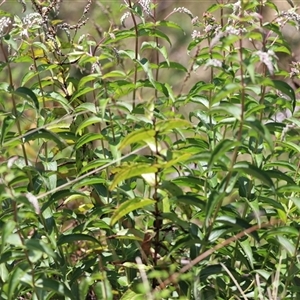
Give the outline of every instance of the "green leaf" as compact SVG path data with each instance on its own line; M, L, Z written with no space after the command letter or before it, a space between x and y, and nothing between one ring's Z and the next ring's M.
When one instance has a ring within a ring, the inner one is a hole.
M275 170L276 169L272 170L265 170L266 174L268 174L270 178L275 178L279 180L283 180L286 181L286 182L294 185L295 183L295 181L289 176L279 170Z
M216 222L219 222L234 225L232 226L237 226L243 229L247 229L251 227L252 225L248 223L248 222L243 219L235 217L228 216L224 215L224 216L217 217ZM259 237L257 232L255 231L250 234L258 241L259 241Z
M86 75L81 78L78 84L78 90L81 90L86 84L86 83L96 80L100 79L99 78L99 74L88 74L90 75Z
M210 171L216 161L217 162L220 157L221 159L221 156L228 154L226 153L232 150L240 144L239 142L234 142L233 140L225 139L218 143L217 145L214 149L211 155L209 162L208 163Z
M77 128L75 133L78 134L80 134L83 129L89 126L94 124L103 122L103 119L96 116L93 116L89 118L80 123Z
M222 100L224 100L229 96L234 93L238 93L242 88L241 84L235 83L229 83L222 88L220 92L215 95L213 99L213 103L218 103ZM229 104L229 103L223 108L227 107L228 113L230 110L229 108L231 107L231 111L232 109L233 110L234 106L233 104ZM235 109L237 111L238 109L241 113L241 107L237 107L237 105ZM236 115L236 114L237 113L233 114ZM238 114L241 115L241 114L242 113Z
M47 202L43 204L41 211L43 212L45 210L52 204L64 198L75 195L85 196L87 195L78 191L66 190L63 190L53 193Z
M110 225L113 226L119 220L124 216L133 211L146 206L151 205L155 203L155 201L150 199L144 199L137 198L133 199L130 199L123 203L115 210L111 219Z
M153 41L148 41L150 42L143 42L140 49L142 51L146 49L154 49L160 52L165 59L166 62L169 67L169 63L167 50L165 46L161 46L157 45L157 43ZM123 76L124 78L124 75Z
M165 61L163 62L161 62L158 66L159 68L163 68L174 69L182 71L187 72L187 70L184 66L177 62L169 61L170 62Z
M42 289L43 290L53 291L57 296L60 295L62 295L71 299L75 299L75 298L71 291L67 288L65 284L49 278L40 278L35 282L36 286Z
M85 134L78 139L75 145L75 149L79 149L80 148L84 145L92 141L98 140L102 140L104 139L103 135L95 133L89 133Z
M48 141L54 141L60 149L63 149L67 147L68 146L64 141L60 139L58 135L46 129L40 128L42 129L35 130L37 129L32 129L26 132L24 139L26 143L27 142L33 140L40 139L44 139Z
M235 119L240 120L241 120L241 112L242 114L241 108L240 106L236 104L225 103L221 103L216 106L214 106L210 109L209 114L224 113L224 112L229 115L234 117Z
M291 200L298 209L299 213L300 211L300 198L296 197L292 197L290 198Z
M135 32L131 30L120 30L115 32L113 37L112 37L109 35L106 36L108 37L104 40L103 44L115 43L120 40L131 38L134 38L135 36Z
M91 186L95 184L104 183L106 182L106 180L100 177L96 176L90 176L92 177L88 177L81 179L83 180L78 181L72 185L73 189L78 189L84 186Z
M140 59L142 60L135 60L142 68L146 74L150 83L151 83L154 88L156 87L155 82L152 71L151 65L148 59L144 58Z
M121 300L143 300L145 299L145 295L143 294L138 294L132 290L130 289L128 289L122 296L120 299Z
M4 223L2 228L1 229L1 253L3 253L4 248L7 242L8 237L11 235L14 230L16 226L16 223L12 220L8 220L8 221Z
M218 192L213 190L210 194L206 205L205 208L205 226L208 227L210 223L212 214L219 203L223 201L226 194L224 192L222 193L218 193Z
M99 281L94 285L94 289L97 299L113 300L113 296L112 289L110 282L106 279Z
M158 21L156 22L156 26L160 26L172 28L180 30L184 33L184 31L181 26L176 23L172 21L166 20L161 20L163 21Z
M153 27L151 28L139 28L138 31L138 35L141 36L157 37L167 41L171 47L172 44L171 41L167 35L161 31L156 28L157 27ZM142 27L140 26L139 26L137 27Z
M90 287L94 282L94 280L90 277L85 277L80 281L79 288L79 300L86 300L86 299L88 296L89 289Z
M10 116L8 116L4 118L1 124L1 128L0 145L1 145L5 142L6 138L6 136L8 133L10 129L11 129L15 122L13 118ZM9 143L9 140L8 141Z
M111 161L108 159L97 159L93 161L88 163L86 166L83 166L78 175L81 175L93 169L95 169L110 163Z
M136 130L128 134L121 142L119 146L120 151L121 150L127 146L132 144L134 143L145 142L145 140L154 140L155 132L156 131L151 129L149 130L142 128L142 129Z
M122 71L118 70L113 70L113 71L106 73L100 77L103 79L112 78L118 78L118 77L122 78L126 77L126 73Z
M140 176L144 174L155 173L158 171L158 168L154 166L151 166L147 164L133 164L131 165L124 165L118 168L115 168L115 169L111 171L116 174L115 175L113 180L109 189L112 190L121 182L127 179L134 177Z
M277 235L276 237L278 241L285 250L287 250L288 253L292 256L296 255L295 254L295 250L296 250L294 243L293 245L292 242L288 239L287 238L282 236L283 235Z
M71 98L70 102L75 101L73 100L77 99L82 96L85 95L90 92L95 90L95 88L93 87L84 87L74 93Z
M8 286L7 296L8 296L7 300L16 300L19 295L16 294L18 290L17 286L19 285L21 279L24 278L24 277L27 272L29 268L29 267L28 263L23 262L21 263L16 265L12 271L9 277ZM30 286L32 282L25 282Z
M15 92L18 96L19 95L24 98L32 102L37 110L39 110L39 103L37 97L34 92L30 89L26 87L20 87L15 90Z
M274 184L267 172L247 162L238 162L234 165L233 169L244 173L254 177L260 180L266 184L274 190Z
M75 111L78 112L85 111L89 111L93 113L94 114L98 113L96 108L95 103L85 102L87 103L82 103L78 106L76 107ZM99 76L98 74L97 76Z
M258 135L260 137L266 141L272 151L273 147L274 148L273 144L273 140L271 135L267 127L258 120L252 121L247 121L246 119L245 124L247 125L255 131Z
M296 97L294 89L287 83L285 81L277 80L272 80L272 82L275 88L280 91L284 94L288 96L291 100L293 105L293 112L294 112L296 104Z
M45 94L45 98L48 99L49 99L60 104L62 104L61 105L67 113L71 113L73 110L72 106L70 104L67 99L60 94L60 93L53 91L49 93L47 93Z
M300 186L298 185L284 185L286 186L282 186L277 189L277 193L279 194L290 193L300 193Z
M51 257L56 258L57 256L48 244L47 244L41 240L35 239L27 239L25 243L25 247L29 250L38 251L46 254L50 256Z
M169 120L164 120L157 122L156 126L156 130L163 134L167 133L173 130L174 129L185 128L189 128L191 127L191 123L189 121L182 119L167 119Z
M297 154L300 153L300 147L296 144L295 143L286 141L287 142L281 141L276 141L276 143L280 146L287 148L287 149L295 151Z
M199 199L199 197L192 195L187 194L185 195L181 195L177 196L175 201L183 204L197 207L201 209L204 209L206 204L203 200Z
M252 269L254 269L254 263L253 252L250 244L249 239L248 239L241 241L240 239L239 241L240 245L241 245L246 256L249 262Z
M58 238L57 245L59 246L64 244L68 244L80 241L87 241L91 242L102 245L101 244L97 239L90 235L77 233L79 234L69 234L65 235L63 234Z

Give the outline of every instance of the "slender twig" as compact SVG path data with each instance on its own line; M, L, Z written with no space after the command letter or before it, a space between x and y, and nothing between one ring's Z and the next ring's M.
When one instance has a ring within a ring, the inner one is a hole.
M270 226L270 225L269 221L268 223L264 223L259 226L260 225L253 225L252 227L248 228L237 234L225 240L213 247L209 249L194 259L188 264L181 268L178 272L173 274L170 276L153 291L155 291L160 290L166 288L169 284L177 282L178 279L181 274L183 274L188 271L197 264L215 252L224 247L232 243L253 232L258 230L258 229Z
M245 294L241 287L237 281L234 277L232 273L230 271L223 263L220 263L220 264L224 270L225 270L232 280L241 294L245 300L249 300L248 299Z
M137 62L138 58L138 48L139 44L138 35L138 28L136 20L134 15L132 11L133 8L131 0L128 0L128 5L129 3L131 17L134 24L135 36L135 59ZM136 62L135 61L134 70L134 85L136 85L137 81L137 77L138 67ZM133 89L133 94L132 98L133 102L133 108L135 108L136 104L136 88Z
M38 196L37 195L37 200L41 199L56 192L64 189L73 185L74 185L74 183L78 182L87 177L97 173L129 157L134 154L138 153L138 152L143 150L147 148L147 145L128 153L120 158L113 160L110 162L104 165L76 178L71 181L61 185L56 188L53 189Z

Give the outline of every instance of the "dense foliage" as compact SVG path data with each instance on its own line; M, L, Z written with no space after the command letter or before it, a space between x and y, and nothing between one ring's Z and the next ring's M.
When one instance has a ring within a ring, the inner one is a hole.
M300 122L297 117L297 78L300 73L300 65L293 56L293 50L283 34L283 28L298 29L300 18L296 6L281 12L271 0L226 2L216 2L200 17L183 6L159 15L156 1L119 1L117 8L123 12L118 26L112 25L105 32L98 26L94 37L87 29L89 25L88 15L98 7L88 0L76 25L60 19L61 0L43 1L32 0L13 6L17 13L7 10L0 11L1 82L0 87L0 192L0 233L0 299L69 299L73 300L98 299L300 299L299 231L300 193L299 180L299 135ZM172 59L170 53L177 46L174 38L185 35L182 24L174 22L179 14L189 22L192 35L188 36L187 54L190 59L186 64L183 56ZM207 80L197 79L200 72Z

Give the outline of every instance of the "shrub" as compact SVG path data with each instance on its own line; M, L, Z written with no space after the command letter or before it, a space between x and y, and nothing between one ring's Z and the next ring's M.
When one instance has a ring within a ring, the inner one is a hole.
M156 1L120 1L122 15L119 26L110 25L106 31L96 26L100 38L89 33L87 27L92 1L87 1L81 17L75 25L60 19L60 1L31 1L33 12L22 2L24 17L9 11L1 11L0 27L1 69L1 134L0 196L1 206L0 299L7 299L256 299L297 299L299 292L299 178L299 127L295 81L299 75L300 64L293 60L290 66L281 65L279 57L292 57L292 49L282 33L285 26L298 28L300 17L295 6L281 12L272 1L240 1L229 3L221 1L214 4L200 17L184 7L176 8L163 15L159 14ZM184 14L192 33L186 50L191 60L188 65L178 60L172 60L172 46L183 32L181 24L175 22L177 14ZM264 17L265 6L275 15L269 22ZM204 74L202 80L197 79L197 71ZM107 16L111 12L102 6Z

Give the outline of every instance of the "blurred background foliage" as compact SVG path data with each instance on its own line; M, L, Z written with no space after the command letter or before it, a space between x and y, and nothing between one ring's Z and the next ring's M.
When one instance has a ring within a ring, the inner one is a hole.
M87 33L96 44L101 43L101 39L109 33L113 33L124 27L122 25L120 19L125 12L122 0L114 0L110 1L94 0L87 16L89 18L86 24L79 29L74 37L75 44L82 35ZM178 62L187 68L191 66L193 57L195 50L190 53L187 52L187 46L192 40L191 35L193 28L191 20L187 14L181 13L175 13L168 19L180 25L183 30L178 30L171 28L164 28L164 32L168 35L173 45L164 44L167 48L168 54L170 61ZM209 71L202 65L193 70L188 82L183 86L182 84L186 75L185 73L179 70L171 69L161 69L159 74L161 82L168 82L173 89L175 93L185 93L197 82L201 80L208 81L210 76ZM191 11L193 15L202 18L204 12L216 1L198 0L190 1L170 0L164 1L160 0L156 0L157 6L156 12L158 21L164 19L174 8L183 7ZM69 24L76 24L81 17L86 3L84 0L62 0L58 16L53 17L53 22L66 22ZM32 5L30 1L26 1L26 11L22 10L22 4L18 1L13 0L3 2L1 10L17 15L21 18L33 11ZM291 25L284 26L284 34L292 47L294 60L298 60L300 52L299 46L300 42L300 33ZM12 73L15 86L20 86L22 79L28 72L32 66L32 62L22 62L24 63L12 64ZM35 116L27 111L22 120L23 125L28 129L35 123ZM290 66L291 57L280 53L279 60L280 67L289 70ZM134 37L131 41L128 37L124 42L115 45L121 49L130 49L134 50ZM75 63L72 71L75 77L79 79L86 75ZM291 7L286 0L274 1L280 11ZM271 9L265 7L263 11L265 20L270 20L275 16ZM147 101L153 96L150 92L148 100L147 98L147 92L144 88L143 94L136 93L139 101ZM181 112L186 116L194 109L194 104L188 103ZM5 70L0 73L0 82L7 82L7 72ZM124 25L129 29L133 27L132 20L129 18L125 20ZM151 62L155 59L151 56L154 52L148 51L143 52ZM28 148L29 156L35 157L35 149ZM66 33L60 30L59 37L66 40ZM122 100L132 102L131 95L126 95ZM214 15L218 23L220 21L219 10ZM148 37L140 37L139 40L140 45ZM11 109L11 104L8 100L6 109ZM0 61L4 60L3 54L0 52ZM295 88L294 83L290 79L286 79ZM294 5L298 5L300 1L294 1ZM46 4L47 1L39 1Z
M82 34L87 32L96 42L101 40L104 34L110 31L118 30L118 28L122 27L120 19L124 12L122 9L123 0L118 0L106 1L94 0L91 8L88 14L89 19L86 25L80 28L76 35L75 40L79 38ZM186 14L177 13L171 16L169 19L179 24L184 31L169 29L165 30L172 42L171 46L167 45L169 52L169 57L171 61L176 61L186 66L190 63L192 55L189 55L186 50L188 44L191 40L191 35L193 28L191 21ZM156 0L157 6L157 19L160 20L167 16L174 8L184 7L191 11L195 16L202 18L203 14L215 1L208 1L196 0L190 1L170 0L164 1L160 0ZM59 15L55 17L55 20L62 20L70 24L76 24L82 15L86 1L82 0L62 0ZM21 17L33 11L31 5L30 1L26 1L27 8L25 12L22 12L22 7L19 1L12 0L6 1L2 4L1 9ZM299 55L300 33L292 26L286 25L284 29L284 34L292 46L296 59ZM175 92L177 86L179 91L184 74L180 72L175 72L170 75L167 70L164 79L173 85ZM199 80L207 80L208 74L203 67L198 69L193 73L193 77L190 86ZM26 73L26 67L30 68L30 64L20 70L19 66L13 69L14 80L17 84ZM291 8L286 0L274 1L280 11ZM269 20L274 17L274 13L265 6L264 15L265 20ZM132 21L125 21L125 25L128 29L132 27ZM125 48L129 49L133 47L134 43L128 44L127 38ZM0 80L5 81L6 75L4 71L0 76ZM288 69L289 60L285 56L284 63ZM219 10L215 17L219 21ZM300 1L294 1L294 5L298 5ZM63 31L59 35L64 36ZM141 44L144 39L140 39ZM163 76L163 70L160 75ZM40 1L41 3L46 1Z

